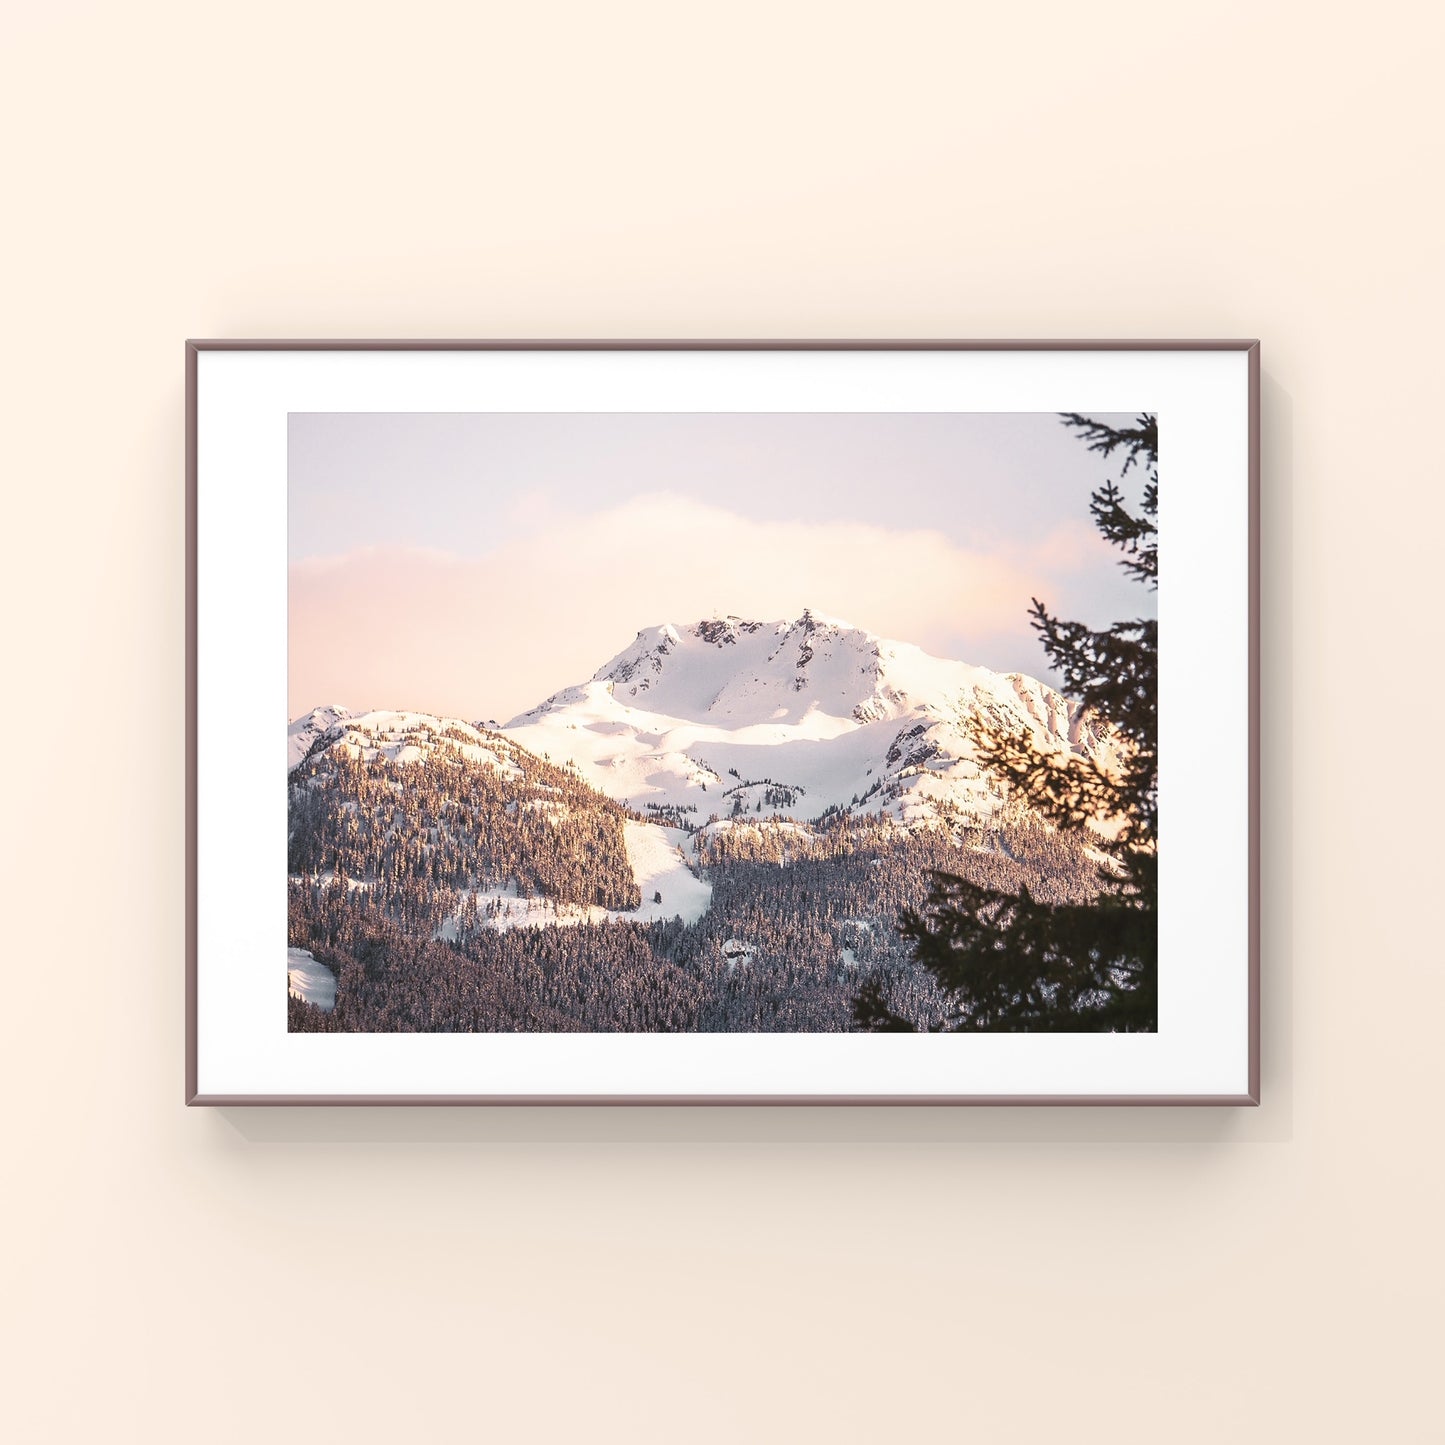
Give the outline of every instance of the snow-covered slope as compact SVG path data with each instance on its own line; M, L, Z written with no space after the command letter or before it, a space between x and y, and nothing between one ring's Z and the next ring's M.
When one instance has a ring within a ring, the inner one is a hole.
M288 755L288 771L294 768L305 758L317 739L353 715L348 708L333 704L318 706L290 723L287 731Z
M572 762L595 788L640 810L686 815L691 822L785 814L808 820L842 807L887 815L908 825L988 819L999 808L998 792L977 766L968 731L975 721L1006 729L1027 727L1039 748L1099 753L1109 747L1099 729L1058 692L1033 679L932 657L913 645L886 640L841 621L806 612L795 621L759 622L735 617L648 628L587 682L568 688L506 724L505 734L556 763Z

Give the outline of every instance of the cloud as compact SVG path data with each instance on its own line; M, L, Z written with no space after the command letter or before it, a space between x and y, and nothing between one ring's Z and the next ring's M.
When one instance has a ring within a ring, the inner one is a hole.
M1039 672L1042 658L1024 615L1031 595L1058 595L1076 573L1098 569L1102 545L1089 525L1070 523L1041 533L1036 544L986 552L960 547L918 517L911 526L830 522L761 522L691 499L661 492L591 514L555 513L545 531L515 536L516 517L498 519L496 537L482 556L464 558L416 548L377 548L293 563L290 579L290 696L293 716L321 701L414 708L503 721L566 685L581 681L628 644L640 627L730 613L767 620L797 617L806 606L949 657Z

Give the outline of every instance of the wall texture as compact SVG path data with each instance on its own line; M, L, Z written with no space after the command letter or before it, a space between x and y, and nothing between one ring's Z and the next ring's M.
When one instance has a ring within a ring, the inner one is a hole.
M1424 911L1440 856L1433 787L1441 663L1430 625L1439 544L1440 10L1421 4L1027 5L673 4L54 4L9 8L0 82L4 167L5 784L5 1255L0 1428L17 1441L588 1439L1419 1440L1435 1435L1442 1290L1438 929ZM1255 1112L188 1112L182 1108L182 339L188 335L679 336L1261 336L1265 344L1266 862L1265 1106Z

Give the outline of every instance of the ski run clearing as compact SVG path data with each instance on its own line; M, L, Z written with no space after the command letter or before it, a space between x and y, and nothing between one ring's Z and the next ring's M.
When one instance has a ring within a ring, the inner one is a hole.
M707 911L711 903L712 886L695 875L684 860L683 851L688 836L681 830L632 821L624 823L626 848L634 875L642 893L642 906L636 913L613 915L645 922L679 917L688 924L698 921ZM661 903L653 901L660 893Z
M484 924L500 930L516 927L566 926L610 920L649 923L679 918L685 925L697 922L711 905L712 885L698 877L684 860L683 848L688 838L683 830L630 820L624 823L624 841L634 876L643 897L640 908L630 911L607 910L601 907L556 902L544 897L520 897L513 886L475 891L475 899ZM445 941L456 940L460 919L460 913L446 922L436 936Z

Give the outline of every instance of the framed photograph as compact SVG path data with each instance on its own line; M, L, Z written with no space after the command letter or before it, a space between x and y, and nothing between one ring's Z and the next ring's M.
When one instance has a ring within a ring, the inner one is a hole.
M197 1104L1245 1104L1258 1103L1258 632L1259 348L1257 342L464 342L188 341L188 818L187 1103Z

